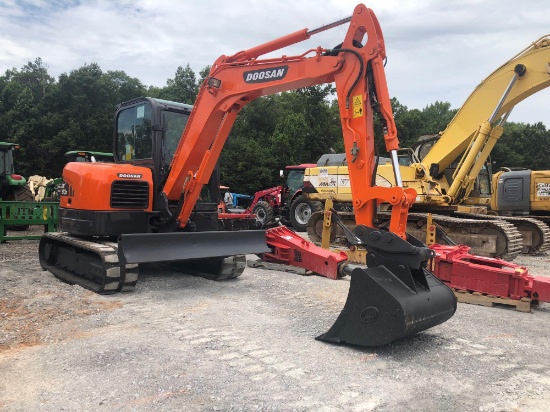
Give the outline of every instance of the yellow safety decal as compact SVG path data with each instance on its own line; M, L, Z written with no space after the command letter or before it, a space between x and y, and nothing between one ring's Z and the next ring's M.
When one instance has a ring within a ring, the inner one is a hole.
M363 106L362 95L357 95L353 97L353 118L355 118L363 116L364 114Z

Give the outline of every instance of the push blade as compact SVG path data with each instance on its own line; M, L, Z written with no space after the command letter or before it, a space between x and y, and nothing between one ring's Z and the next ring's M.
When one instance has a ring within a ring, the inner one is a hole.
M179 260L213 258L237 255L265 253L270 251L266 243L264 230L248 230L231 232L221 231L193 232L154 233L140 234L129 234L121 235L118 242L119 252L123 257L126 263L142 263L165 262Z

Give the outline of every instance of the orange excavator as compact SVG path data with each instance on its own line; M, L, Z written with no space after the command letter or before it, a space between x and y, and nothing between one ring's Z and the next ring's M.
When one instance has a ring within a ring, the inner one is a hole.
M140 263L170 262L184 273L196 273L214 279L235 278L243 272L246 254L263 254L271 250L266 243L266 232L261 230L217 231L217 201L208 201L220 183L212 179L222 149L238 113L248 103L261 96L326 83L335 82L358 227L349 235L369 251L368 267L341 261L334 270L351 276L350 290L345 307L332 328L319 338L324 341L372 346L385 344L445 322L456 311L456 300L452 292L427 270L427 262L435 254L423 244L405 233L408 211L416 196L416 191L402 188L397 159L398 141L384 72L385 46L380 26L372 10L361 4L356 7L352 16L313 30L303 29L264 44L216 60L202 85L193 107L146 97L122 104L115 113L114 163L68 163L64 169L60 204L59 233L48 233L42 237L39 248L41 266L63 280L81 285L102 293L130 290L137 280ZM394 163L397 186L374 187L375 157L373 119L375 110L383 121L386 146ZM318 33L347 23L349 28L343 42L331 49L318 47L298 55L259 59L263 55L305 40ZM393 204L390 230L378 229L373 225L378 201Z

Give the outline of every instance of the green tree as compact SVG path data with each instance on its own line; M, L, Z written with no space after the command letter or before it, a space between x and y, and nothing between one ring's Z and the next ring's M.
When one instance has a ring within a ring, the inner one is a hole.
M196 91L198 95L198 90L202 84L204 80L208 77L211 69L211 66L209 65L207 66L205 66L201 71L200 69L199 75L200 77L197 83L197 87Z
M20 174L27 175L44 169L48 163L47 154L40 151L39 142L49 135L51 123L47 121L49 117L49 100L56 88L55 80L47 72L47 67L39 57L33 62L29 62L19 71L15 68L7 71L0 79L0 139L16 142L21 145L21 149L16 155L16 169Z
M48 165L47 176L53 176L60 175L65 162L64 153L70 150L90 150L112 152L113 120L115 108L118 103L145 95L146 89L137 78L132 78L122 71L109 71L104 73L97 64L93 63L72 71L68 74L64 73L60 76L56 92L52 97L50 106L54 112L51 116L52 125L52 132L47 138L40 141L40 147L43 152L49 153L49 157L53 161Z
M316 86L259 98L243 108L238 117L221 159L221 176L224 184L246 193L252 193L281 183L278 171L288 165L316 162L319 157L333 148L339 149L342 145L342 135L337 105L330 101L334 89L330 86ZM242 175L250 175L252 179L246 180L242 179ZM248 156L254 149L258 149L254 156ZM247 159L247 163L243 164L243 159Z
M180 65L177 69L173 79L168 79L167 82L166 87L160 90L158 97L168 100L189 104L193 104L196 98L197 92L197 82L195 73L190 67L188 63L185 68Z
M550 160L547 155L545 150L540 150L550 145L550 131L548 131L543 123L530 124L509 122L504 127L504 132L492 152L492 159L497 169L501 167L520 167L529 168L535 170L543 170L550 169Z

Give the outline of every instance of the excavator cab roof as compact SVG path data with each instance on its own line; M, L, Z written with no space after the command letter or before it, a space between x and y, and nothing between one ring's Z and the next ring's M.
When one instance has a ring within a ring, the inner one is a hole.
M117 104L117 110L122 107L130 106L135 104L139 102L148 101L153 103L170 107L171 106L175 108L181 109L192 110L193 106L189 104L182 103L163 99L148 97L141 97L124 102Z
M105 162L114 162L114 157L112 153L104 152L100 152L83 150L81 151L76 150L74 151L65 152L65 156L68 161L87 162L91 162L93 157L96 161Z

